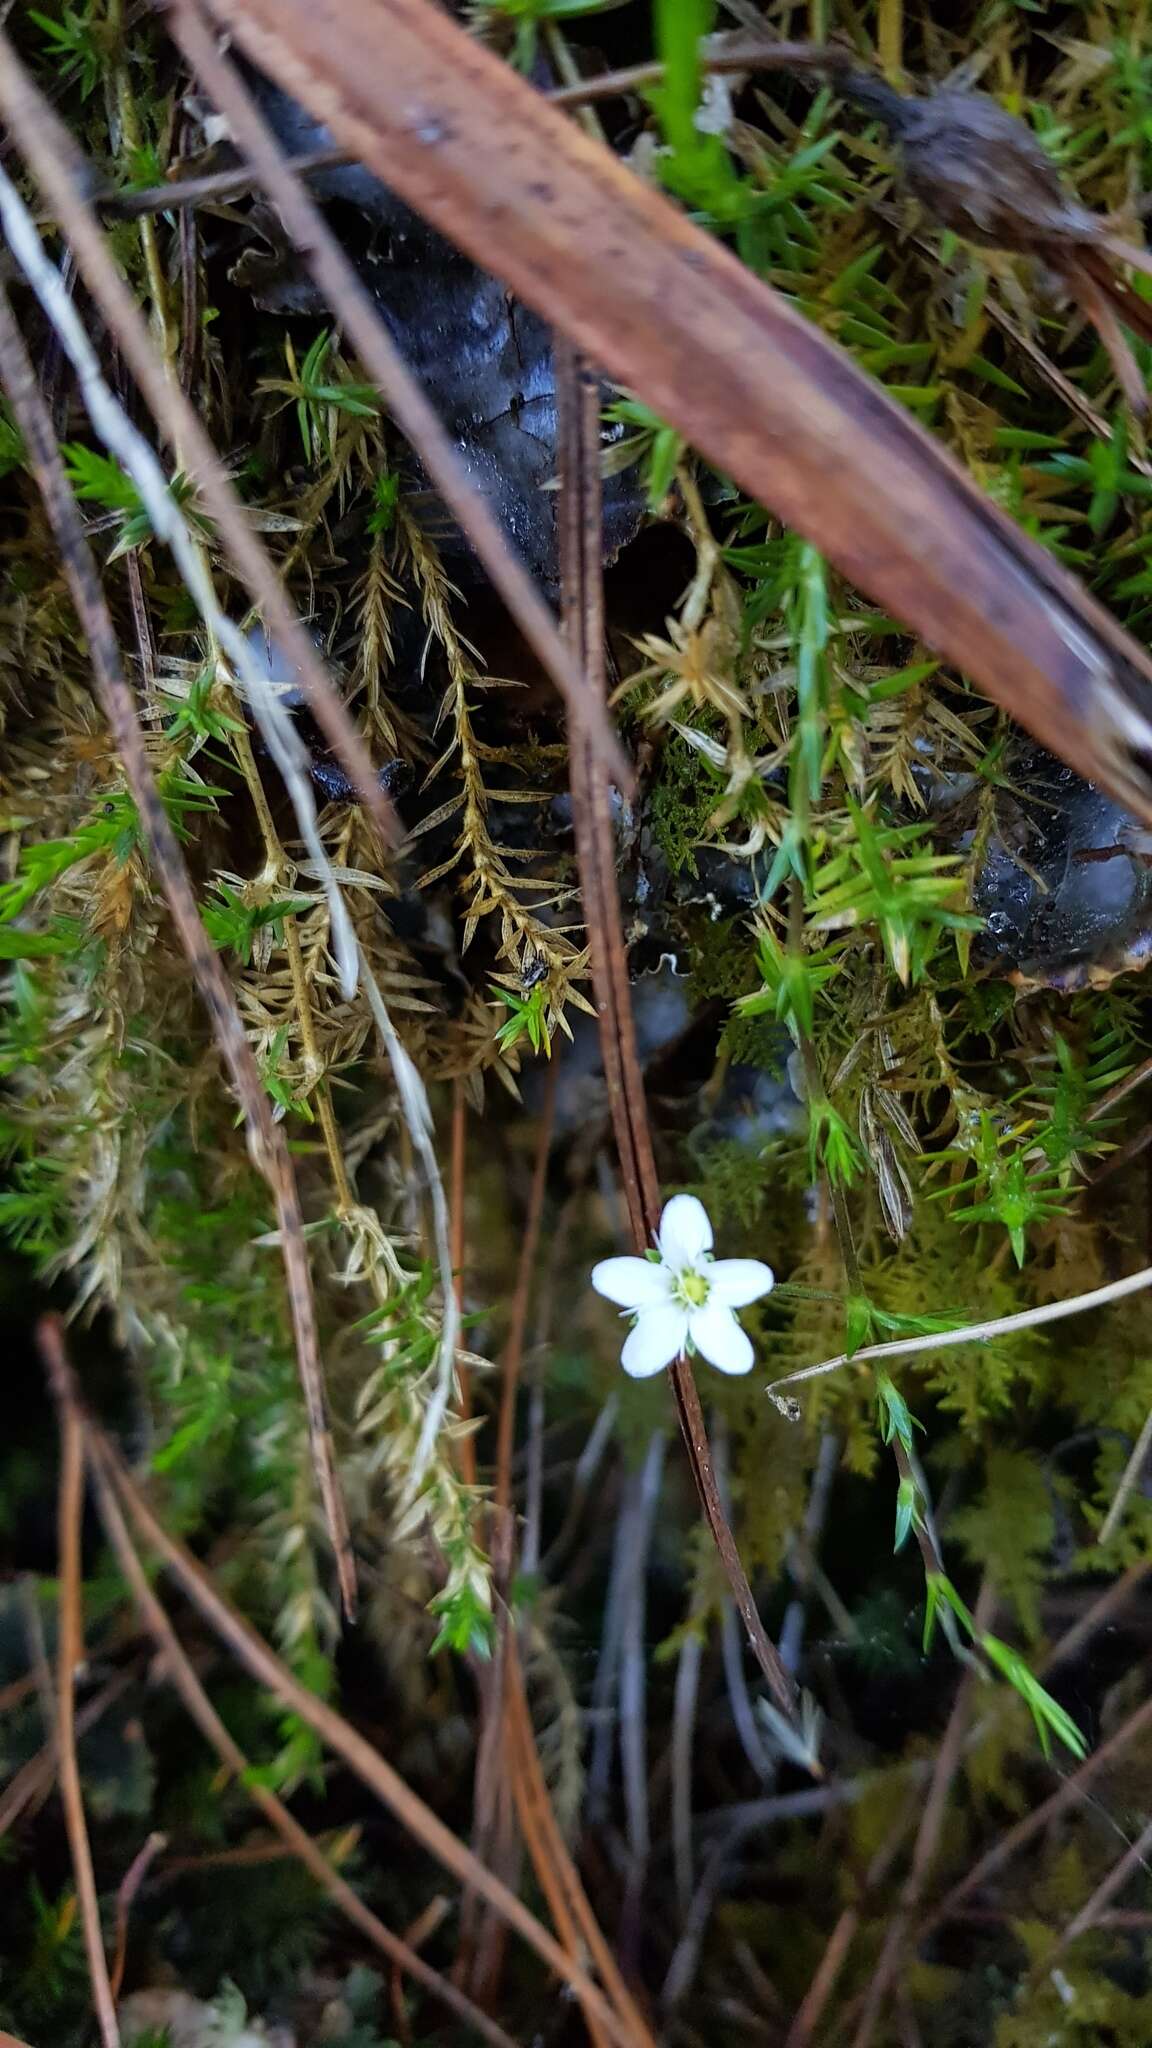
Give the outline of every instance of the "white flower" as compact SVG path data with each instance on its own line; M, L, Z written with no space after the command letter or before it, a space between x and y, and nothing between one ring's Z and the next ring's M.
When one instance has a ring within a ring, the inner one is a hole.
M595 1290L637 1318L623 1346L621 1362L627 1374L638 1379L656 1374L683 1353L696 1351L725 1374L744 1374L752 1368L753 1346L732 1312L772 1290L774 1272L758 1259L714 1260L711 1255L713 1232L707 1213L697 1197L678 1194L664 1208L657 1236L659 1258L615 1257L596 1264L591 1277Z

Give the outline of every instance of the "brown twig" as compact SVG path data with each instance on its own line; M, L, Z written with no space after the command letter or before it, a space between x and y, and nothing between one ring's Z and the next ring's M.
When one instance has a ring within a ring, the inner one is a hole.
M115 219L135 219L145 215L186 209L245 193L261 182L250 164L242 164L127 192L109 191L95 196L101 212ZM723 38L701 50L701 67L706 72L721 75L746 71L781 69L836 71L856 62L848 52L816 44L751 42ZM662 81L665 67L658 61L598 74L549 90L544 96L563 109L582 106L597 100L630 94ZM327 146L285 157L285 168L300 179L322 170L346 167L357 160L339 146Z
M236 1781L242 1784L291 1853L301 1861L320 1886L381 1953L448 2006L494 2048L516 2048L511 2038L372 1913L277 1797L253 1777L248 1761L216 1713L149 1582L129 1535L104 1465L98 1461L95 1471L98 1503L104 1529L144 1624L160 1652L168 1676L194 1722Z
M111 1992L114 2002L119 1999L127 1957L129 1925L132 1906L152 1862L167 1845L167 1836L156 1830L148 1836L132 1861L117 1891L116 1906L114 1959L110 1975Z
M1152 1696L1135 1709L1128 1719L1045 1799L994 1843L947 1893L917 1930L918 1945L952 1915L953 1910L1071 1805L1083 1797L1090 1782L1152 1724Z
M914 1845L911 1867L887 1926L881 1956L870 1978L864 2008L851 2048L869 2048L886 1998L903 1960L908 1933L938 1849L950 1795L960 1763L978 1679L977 1665L970 1663L963 1672L935 1762ZM996 1600L990 1577L985 1574L974 1609L974 1633L977 1639L990 1627Z
M610 790L577 732L570 745L573 819L605 1078L632 1237L638 1253L652 1244L660 1219L660 1190L635 1033L616 874ZM598 406L596 387L566 343L556 340L559 441L561 571L565 628L578 654L587 692L604 701L605 685ZM757 1661L783 1713L795 1715L795 1689L764 1629L719 1492L701 1406L690 1364L681 1356L670 1368L673 1395L696 1489Z
M96 196L96 203L102 213L114 219L134 219L145 215L186 209L247 192L259 185L259 177L250 164L242 163L235 166L129 192L110 191ZM320 170L345 166L352 161L345 151L333 145L286 157L285 166L294 176L302 177Z
M603 705L596 711L588 707L575 666L549 610L526 569L510 547L495 514L471 480L456 446L393 340L357 270L339 246L319 207L300 181L287 170L285 156L235 67L223 57L193 0L175 0L169 17L173 35L258 173L318 289L325 295L387 406L475 550L492 583L564 699L574 722L587 717L589 738L601 766L628 787L632 773Z
M367 751L287 597L276 568L253 526L197 413L156 352L146 322L108 246L87 196L91 172L76 142L27 73L5 32L0 28L0 111L65 235L90 295L107 323L162 436L176 449L270 633L299 677L311 709L386 846L399 836L395 817Z
M513 1632L509 1631L508 1690L510 1740L519 1762L514 1781L518 1811L527 1836L529 1815L544 1847L544 1862L558 1884L566 1912L597 1969L636 2048L654 2048L651 2032L622 1976L593 1911L561 1833L545 1783L531 1723L518 1649ZM537 1872L543 1884L543 1866L537 1862Z
M120 2048L120 2035L104 1946L99 1902L86 1822L76 1747L75 1679L84 1660L81 1541L84 1488L83 1428L68 1389L69 1375L59 1317L47 1315L37 1324L37 1341L57 1411L60 1443L60 1473L58 1503L58 1554L59 1600L57 1659L56 1746L57 1771L80 1912L94 2005L104 2048Z
M1098 1923L1111 1901L1138 1868L1147 1869L1148 1856L1152 1850L1152 1821L1149 1821L1129 1845L1083 1906L1071 1919L1052 1945L1036 1962L1032 1974L1034 1978L1046 1974L1072 1943Z
M0 1689L0 1714L19 1704L37 1690L38 1676L36 1672L30 1671Z
M785 2048L808 2048L862 1921L862 1902L857 1902L841 1913L785 2043ZM1040 1661L1037 1675L1043 1677L1082 1647L1089 1636L1114 1614L1117 1605L1131 1593L1152 1568L1150 1564L1143 1562L1133 1566L1112 1586L1107 1588ZM905 1837L922 1808L919 1793L890 1832L865 1880L865 1895L874 1894L898 1855ZM916 1946L945 1917L954 1917L949 1900L959 1901L979 1878L982 1867L978 1865L961 1886L955 1888L946 1901L947 1914L938 1911L916 1931ZM982 1738L991 1717L984 1717L970 1734L968 1741L974 1747ZM1129 1726L1127 1740L1139 1732L1139 1727Z
M621 2048L634 2048L633 2041L598 1988L512 1892L495 1878L371 1745L337 1711L299 1682L245 1618L223 1598L191 1553L167 1532L130 1476L114 1447L90 1419L85 1418L88 1451L141 1537L175 1576L184 1592L239 1663L287 1709L300 1717L398 1819L420 1845L465 1885L469 1885L497 1909L543 1961L580 1995Z
M31 467L61 553L63 572L88 643L98 699L111 731L140 816L150 855L247 1124L251 1153L274 1198L314 1465L347 1612L355 1606L355 1573L347 1522L336 1468L319 1357L312 1286L295 1177L281 1127L275 1123L232 989L204 930L178 842L157 789L98 572L62 462L56 437L6 293L0 288L0 378L21 431Z
M831 74L855 67L858 61L847 50L812 42L778 42L742 39L737 36L719 38L703 46L700 53L701 70L719 75L765 70L816 70ZM606 98L632 94L662 82L666 71L662 62L652 61L589 77L572 84L552 89L547 96L554 105L569 109Z
M56 1742L54 1734L13 1776L0 1793L0 1841L5 1836L28 1805L50 1791L56 1770ZM94 1726L113 1703L124 1694L133 1681L131 1673L121 1672L115 1674L108 1682L76 1715L74 1733L77 1741Z

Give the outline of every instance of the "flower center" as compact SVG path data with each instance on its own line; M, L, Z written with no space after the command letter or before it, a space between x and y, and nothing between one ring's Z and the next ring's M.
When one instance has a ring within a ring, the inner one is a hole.
M684 1306L691 1308L702 1307L707 1301L710 1290L710 1283L705 1274L695 1270L688 1269L681 1272L678 1277L676 1289Z

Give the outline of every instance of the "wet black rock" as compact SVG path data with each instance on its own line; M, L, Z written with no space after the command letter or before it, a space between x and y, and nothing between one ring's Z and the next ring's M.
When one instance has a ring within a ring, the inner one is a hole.
M1069 989L1105 986L1117 973L1141 969L1152 956L1152 837L1120 805L1040 748L1024 747L1008 766L1013 791L996 796L996 828L977 876L973 906L987 923L974 948L976 960L1025 986Z
M547 585L556 581L555 492L549 488L556 471L556 396L550 331L544 322L427 225L384 184L361 166L351 165L311 173L307 181L364 280L406 361L417 372L475 482L528 567ZM253 215L268 245L247 250L230 275L265 310L284 314L329 313L267 209ZM249 80L282 146L295 155L331 147L331 133L277 87L253 74ZM644 503L634 469L606 478L604 494L605 559L611 562L642 522ZM421 515L443 552L471 565L464 539L430 493Z

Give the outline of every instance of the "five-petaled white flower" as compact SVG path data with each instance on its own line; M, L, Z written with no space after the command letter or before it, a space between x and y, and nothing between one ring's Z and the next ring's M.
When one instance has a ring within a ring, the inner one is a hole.
M773 1271L761 1261L750 1259L713 1260L713 1229L703 1205L695 1196L674 1196L664 1208L656 1240L660 1258L614 1257L596 1264L591 1276L594 1289L637 1319L623 1346L621 1361L625 1371L637 1379L654 1375L685 1352L697 1351L717 1369L732 1375L750 1371L754 1357L752 1343L732 1313L770 1291L774 1284Z

